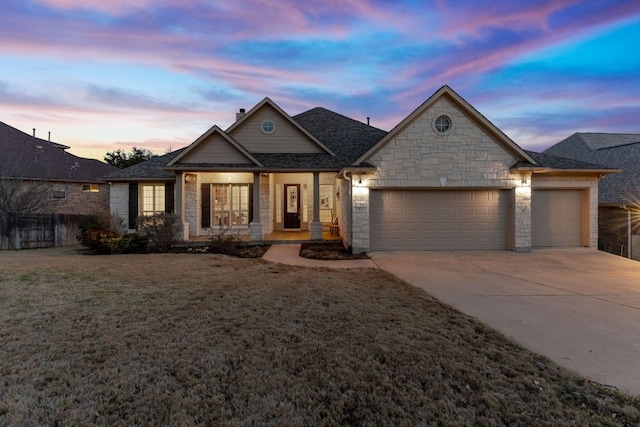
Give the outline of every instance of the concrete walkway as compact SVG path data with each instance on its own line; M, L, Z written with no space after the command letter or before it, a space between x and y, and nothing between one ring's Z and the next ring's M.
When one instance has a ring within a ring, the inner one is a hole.
M343 260L317 260L304 258L299 256L301 244L273 244L263 256L265 260L278 263L290 265L310 267L339 268L344 268L348 269L357 268L378 268L371 259Z
M525 253L502 251L426 252L374 252L369 255L379 267L424 290L441 300L476 318L530 349L594 381L636 395L640 395L640 263L592 249L549 249Z

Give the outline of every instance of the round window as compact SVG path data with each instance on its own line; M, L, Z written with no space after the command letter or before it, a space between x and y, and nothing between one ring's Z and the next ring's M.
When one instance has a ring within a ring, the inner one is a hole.
M434 127L437 133L443 134L448 133L451 129L451 119L444 115L442 115L437 117L434 123Z
M275 129L275 123L270 120L266 120L262 122L261 127L262 132L269 134L273 133Z

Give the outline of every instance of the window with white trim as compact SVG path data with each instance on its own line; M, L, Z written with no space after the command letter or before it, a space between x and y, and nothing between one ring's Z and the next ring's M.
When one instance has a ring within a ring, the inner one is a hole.
M212 184L211 187L212 226L221 226L248 225L249 221L251 202L251 195L250 184Z
M149 216L165 212L165 183L160 184L144 184L141 186L142 204L142 215Z

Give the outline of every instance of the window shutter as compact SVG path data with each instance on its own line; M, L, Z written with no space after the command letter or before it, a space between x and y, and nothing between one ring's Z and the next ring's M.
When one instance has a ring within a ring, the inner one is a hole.
M139 209L138 202L139 198L138 197L138 183L130 183L129 186L129 229L136 229L136 220L138 216Z
M211 225L211 195L210 184L201 184L201 228L209 228Z
M253 222L253 188L254 188L253 184L249 184L249 223Z
M174 205L175 201L174 190L174 183L165 183L165 212L168 213L174 213Z

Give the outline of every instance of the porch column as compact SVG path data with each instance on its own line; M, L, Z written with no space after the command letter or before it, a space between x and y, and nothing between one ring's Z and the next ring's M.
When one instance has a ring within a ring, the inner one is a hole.
M250 229L250 241L254 242L258 242L263 240L263 233L262 224L260 218L260 172L253 172L253 195L252 202L253 206L252 211L252 221L249 225Z
M174 208L175 210L175 214L179 216L182 224L182 230L181 237L183 241L187 241L189 238L189 225L186 220L185 211L185 180L186 178L184 172L180 172L176 174L175 191L175 203ZM172 197L173 195L165 194L165 197Z
M319 172L313 172L313 207L312 220L310 224L310 236L311 240L322 240L322 225L319 214L320 210L319 178Z

